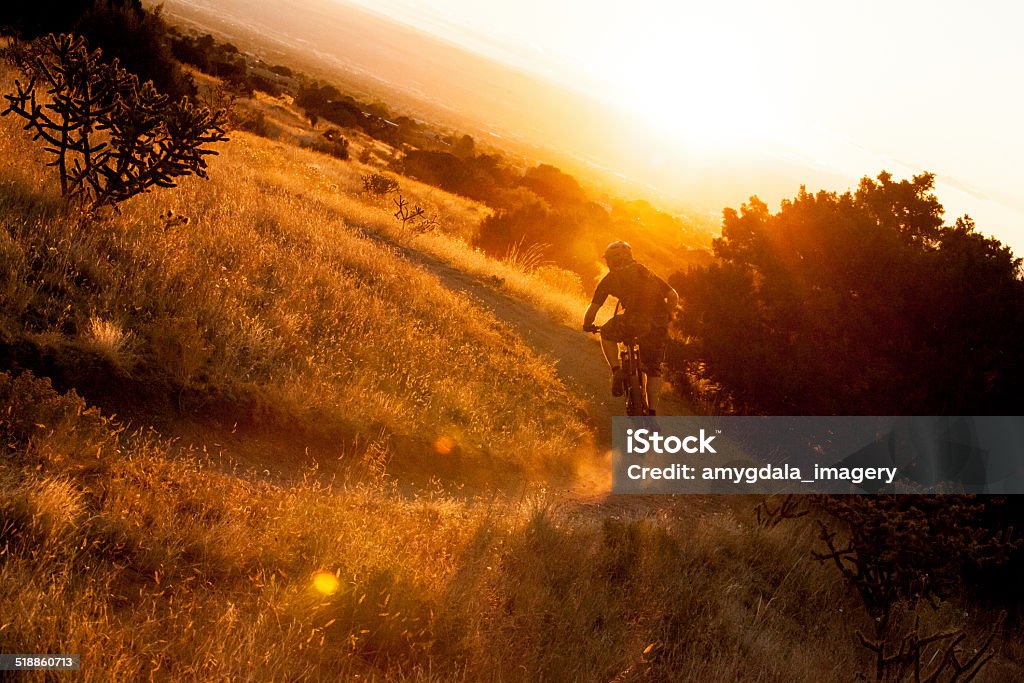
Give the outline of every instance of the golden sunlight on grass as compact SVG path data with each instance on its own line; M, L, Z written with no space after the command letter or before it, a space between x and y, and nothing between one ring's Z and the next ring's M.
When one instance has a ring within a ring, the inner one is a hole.
M0 401L11 408L0 415L0 434L7 452L0 466L0 527L0 640L7 651L82 652L84 664L102 656L103 666L83 665L82 680L139 680L154 670L172 680L216 680L246 678L286 679L453 680L610 680L623 672L647 668L662 678L683 671L693 680L748 679L765 673L791 680L840 680L852 665L850 650L838 647L856 628L839 610L854 611L853 598L828 577L829 568L807 560L814 529L758 531L746 513L712 501L691 501L688 516L630 513L537 496L476 498L427 492L409 497L392 485L325 486L313 477L290 483L271 483L248 473L224 473L208 455L143 433L126 434L77 397L57 395L45 381L0 374Z
M118 362L129 374L144 377L154 372L175 386L214 395L256 392L276 416L263 424L303 422L325 433L354 434L369 426L404 438L403 452L388 460L397 467L434 446L421 433L459 434L460 449L465 454L500 453L509 465L564 471L587 430L576 416L579 401L568 393L550 363L530 352L513 331L467 297L444 288L439 279L401 254L416 236L397 233L391 214L357 192L359 169L318 154L236 132L212 163L210 182L187 178L174 193L158 192L127 202L120 215L79 230L73 216L63 214L48 188L53 186L42 167L9 163L0 170L0 181L13 189L0 198L0 212L19 216L17 227L3 233L0 257L6 272L0 316L9 322L29 317L38 321L31 343L57 351L84 348ZM447 235L424 240L444 247L449 261L463 259L477 263L479 272L506 272L508 282L519 277ZM40 155L8 119L4 119L0 150L5 159L33 159ZM167 225L161 217L169 210L190 219L188 225ZM450 209L455 232L474 212ZM61 285L41 289L31 284L41 277Z
M439 231L422 236L399 226L388 206L362 193L361 166L236 131L210 163L210 182L195 179L125 202L120 213L88 222L61 203L42 155L10 118L0 120L0 350L18 372L0 371L0 652L82 653L81 681L303 680L434 681L850 680L858 666L855 632L870 626L832 568L810 560L817 533L809 521L768 529L755 524L751 500L689 497L656 504L607 497L610 453L595 454L582 400L563 382L553 364L474 298L444 285L457 278L509 293L574 326L585 304L581 284L558 269L525 270L467 247L484 207L403 178L408 196L442 218ZM1012 680L1019 637L979 680ZM578 497L564 493L575 472Z

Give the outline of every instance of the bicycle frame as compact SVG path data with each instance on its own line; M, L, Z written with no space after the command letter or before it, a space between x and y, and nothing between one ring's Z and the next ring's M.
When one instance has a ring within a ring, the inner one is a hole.
M631 416L649 416L653 414L650 405L647 391L648 379L640 361L640 345L638 337L632 336L628 342L618 341L618 353L624 386L623 390L626 406L626 415ZM613 317L618 314L621 305L617 303ZM592 331L600 332L600 328L596 327Z

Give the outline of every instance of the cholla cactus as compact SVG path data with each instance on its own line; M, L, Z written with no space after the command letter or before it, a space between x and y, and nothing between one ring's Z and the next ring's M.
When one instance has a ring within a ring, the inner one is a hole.
M103 63L100 50L90 51L83 38L65 34L57 36L51 34L18 51L16 58L29 83L16 82L16 93L5 95L9 105L2 114L14 113L26 120L25 129L34 132L34 139L43 140L58 172L63 197L81 201L91 209L113 205L156 187L175 187L177 177L193 174L206 178L206 156L217 153L203 146L226 140L221 112L211 113L208 109L195 106L186 99L174 104L157 92L151 81L140 85L138 78L121 68L116 61Z
M966 632L960 628L923 634L918 619L908 631L901 624L922 602L935 604L959 590L964 569L1005 562L1021 542L1014 537L1012 527L995 528L986 515L1003 500L964 495L878 496L819 496L816 503L840 526L836 529L819 519L820 538L828 550L814 554L819 560L832 562L859 595L875 629L872 638L858 631L859 642L873 654L875 681L886 681L923 680L971 681L992 656L992 645L1001 622L995 623L973 650L965 646Z

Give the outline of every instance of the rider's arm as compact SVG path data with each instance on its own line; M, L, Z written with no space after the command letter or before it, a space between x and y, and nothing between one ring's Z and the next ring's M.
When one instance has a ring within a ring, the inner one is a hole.
M586 330L592 325L599 310L604 303L600 303L592 302L586 311L583 322L583 329Z
M608 275L599 283L596 289L590 305L585 313L583 324L583 331L591 331L590 326L592 325L599 310L607 299L609 295L607 288Z

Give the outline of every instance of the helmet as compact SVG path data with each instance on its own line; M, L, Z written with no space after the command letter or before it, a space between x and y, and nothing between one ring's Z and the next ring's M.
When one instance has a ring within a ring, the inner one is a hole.
M632 262L633 258L631 245L624 241L616 241L609 244L606 248L604 253L604 257L610 269L622 266Z

